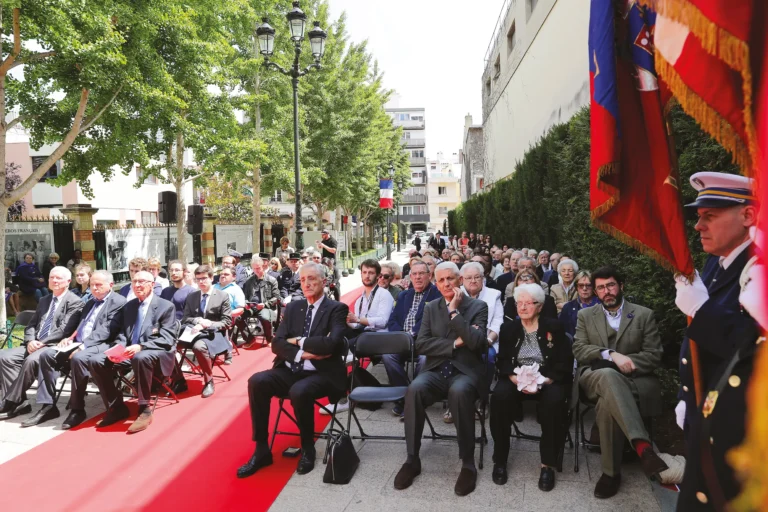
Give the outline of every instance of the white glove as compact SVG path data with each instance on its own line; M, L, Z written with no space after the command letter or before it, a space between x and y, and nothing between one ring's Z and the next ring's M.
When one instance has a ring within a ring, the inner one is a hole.
M676 421L677 425L682 429L684 428L684 424L686 409L686 402L682 400L678 404L675 409Z
M768 326L768 312L765 306L764 301L766 286L766 270L764 265L755 264L748 269L746 282L742 288L739 298L740 303L755 321L764 329Z
M677 291L675 303L680 310L688 316L694 317L697 312L709 298L707 289L700 277L698 271L695 271L694 281L690 284L684 276L677 276L675 286Z

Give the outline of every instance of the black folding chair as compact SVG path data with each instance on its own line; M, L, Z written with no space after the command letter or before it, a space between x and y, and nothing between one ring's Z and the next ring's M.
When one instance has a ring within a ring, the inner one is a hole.
M562 442L558 456L557 466L556 468L558 472L562 472L562 465L564 457L565 443L567 441L570 448L574 448L574 442L569 429L572 419L572 412L569 407L568 399L566 398L562 406L568 410L565 419L565 429L566 431L565 438ZM517 439L521 439L541 442L541 437L540 436L528 434L521 431L516 422L512 421L512 425L513 431L510 437ZM525 397L524 401L534 401L538 402L538 394Z
M158 387L166 393L162 394L158 391L151 392L152 406L152 412L153 414L159 400L176 403L179 403L179 400L172 388L172 376L158 375L158 369L156 366L153 376L153 388ZM129 390L129 393L123 393L123 397L138 399L138 392L136 384L133 380L128 378L128 374L131 373L131 369L125 368L116 368L115 374L118 381L118 388L120 383Z
M270 452L272 449L277 435L285 435L297 437L301 434L298 432L291 432L278 430L281 415L286 415L298 428L298 423L294 415L287 411L284 406L284 401L290 398L287 394L282 396L276 396L278 399L278 412L274 424L270 446ZM336 425L343 431L344 426L336 417L337 402L343 397L335 397L329 396L329 401L334 403L332 410L322 404L317 400L314 401L317 406L330 413L331 419L331 425L329 429ZM327 463L331 436L328 432L314 432L314 437L318 439L324 438L327 439L327 444L323 464ZM341 356L345 361L349 350L349 342L345 337L343 351Z
M13 336L13 331L17 326L24 327L28 325L35 313L35 310L26 310L21 312L15 316L11 326L6 335L6 339L4 340L4 344L7 348L11 348L12 342L15 338L15 340L23 343L23 338L19 338L18 336Z
M203 376L202 370L198 363L192 360L188 352L192 349L192 343L187 342L183 342L178 339L183 332L181 324L177 319L177 351L181 355L181 360L176 359L176 363L178 372L193 375ZM225 368L224 361L227 351L214 355L211 362L212 370L212 378L219 379L224 379L227 381L232 381ZM217 367L224 375L216 375L213 371ZM182 370L185 362L190 370Z

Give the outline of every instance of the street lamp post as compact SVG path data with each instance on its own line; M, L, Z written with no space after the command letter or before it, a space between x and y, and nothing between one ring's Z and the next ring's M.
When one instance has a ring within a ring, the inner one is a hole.
M274 50L275 29L269 25L267 17L263 19L263 24L257 28L256 33L259 44L260 52L264 58L265 67L274 69L291 78L293 90L294 138L294 158L296 237L295 241L296 249L300 251L304 248L301 196L299 141L298 87L299 78L307 74L313 69L322 69L320 62L325 50L326 32L321 29L318 22L314 22L314 28L309 31L310 46L315 62L302 70L300 66L301 44L304 39L304 35L307 18L306 14L299 8L299 1L294 1L292 9L286 15L294 45L294 60L292 66L286 69L270 60Z

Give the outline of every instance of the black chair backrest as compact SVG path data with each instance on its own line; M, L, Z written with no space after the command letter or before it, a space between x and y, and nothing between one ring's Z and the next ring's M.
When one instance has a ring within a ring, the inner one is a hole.
M14 325L19 326L27 326L33 317L36 311L31 310L27 310L19 313L14 319Z
M357 339L355 350L356 357L366 357L383 355L388 354L405 354L411 352L412 339L411 334L404 332L363 332Z

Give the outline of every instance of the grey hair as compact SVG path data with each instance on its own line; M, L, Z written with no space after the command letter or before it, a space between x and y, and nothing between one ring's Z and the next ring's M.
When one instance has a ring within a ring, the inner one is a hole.
M550 252L546 250L543 250L538 253L539 258L541 255L545 255L549 256L550 254Z
M400 265L393 261L389 261L382 264L382 267L386 266L388 268L392 271L393 275L393 277L397 278L398 276L402 277L402 270L400 266Z
M482 276L484 275L484 268L480 263L476 262L469 262L464 264L461 268L460 272L462 277L465 275L466 271L474 269Z
M412 263L409 270L413 271L416 266L424 266L425 270L429 273L429 265L425 262L421 260L417 260Z
M460 274L458 266L454 263L449 261L444 261L437 265L435 270L435 274L441 270L451 270L455 276L459 276Z
M300 267L299 272L300 275L304 275L306 270L313 270L321 279L325 279L325 271L323 265L313 262L307 262Z
M519 259L518 264L522 263L525 260L531 261L535 266L535 262L536 263L534 258L526 256L524 256Z
M48 258L54 257L58 259L60 259L59 253L53 252L49 254Z
M97 276L105 279L109 284L113 284L114 283L114 279L113 274L105 270L97 270L92 273L91 279L92 279Z
M60 274L66 279L71 280L72 274L70 270L66 267L62 266L56 266L51 270L51 274L55 273Z
M262 266L263 266L263 259L257 256L256 257L252 257L251 262L251 266L255 265Z
M523 255L522 251L518 250L513 250L515 251L512 251L511 257L515 255L516 254L520 254L520 257L527 257L527 255Z
M514 289L513 295L516 302L519 300L519 296L523 293L527 293L532 297L534 301L540 304L543 304L545 300L545 294L543 289L540 285L536 284L518 284Z
M559 273L564 264L565 265L570 265L573 267L574 273L578 273L579 271L579 267L577 263L573 260L568 258L565 258L560 261L557 268L558 272Z

